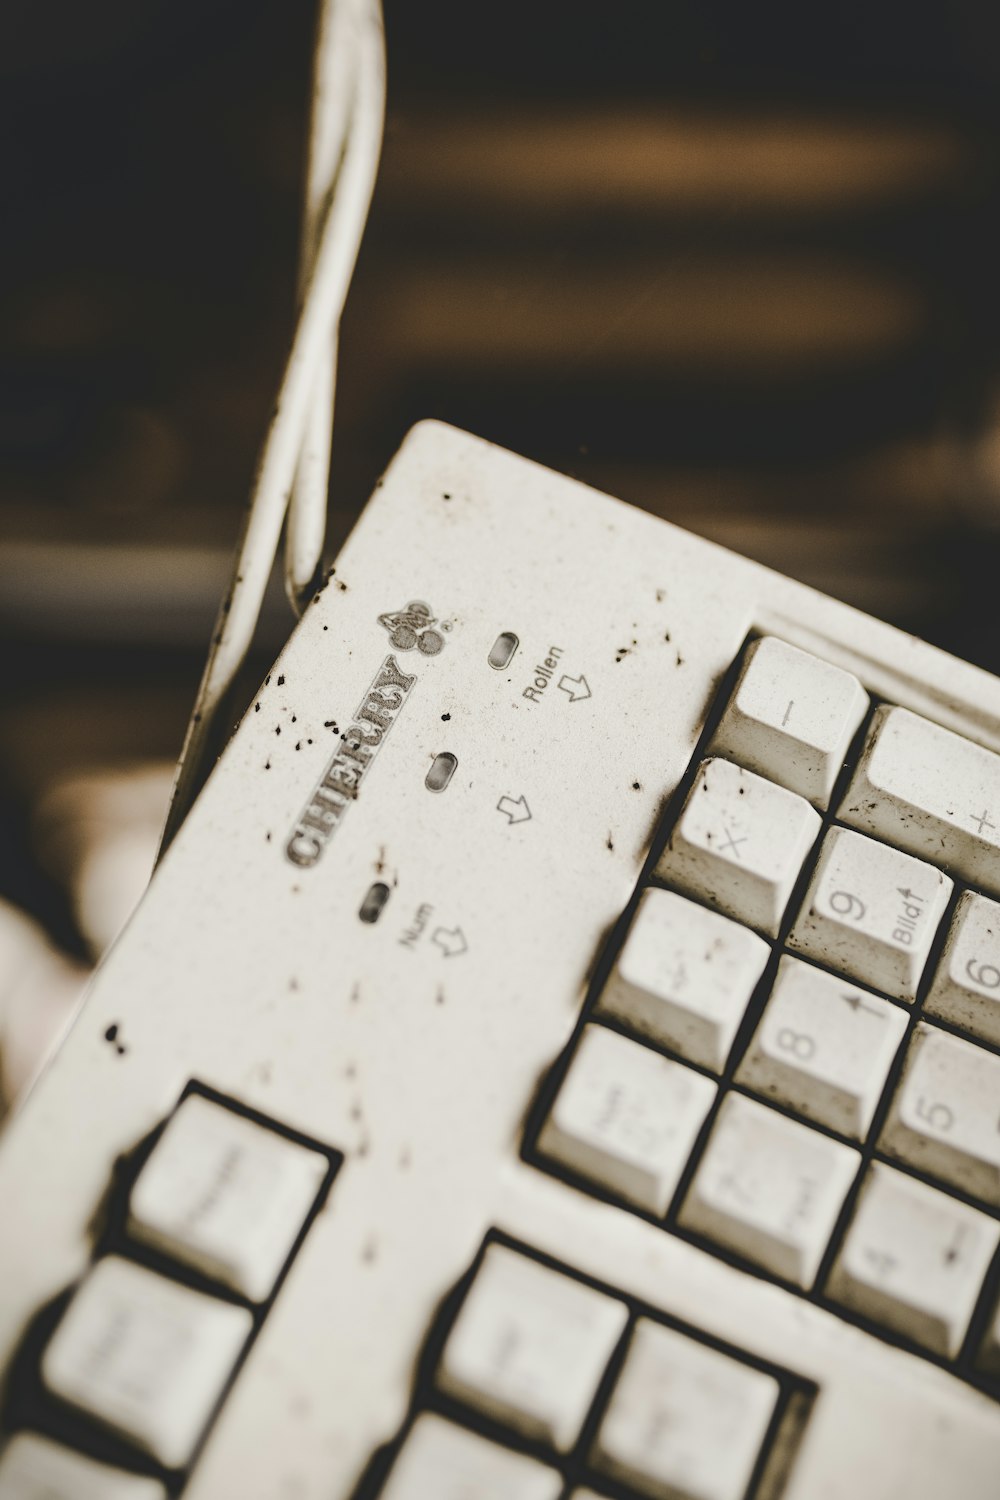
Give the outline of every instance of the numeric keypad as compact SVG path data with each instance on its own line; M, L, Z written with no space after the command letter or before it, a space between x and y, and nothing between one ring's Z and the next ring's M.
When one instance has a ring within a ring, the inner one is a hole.
M536 1140L551 1160L649 1214L666 1215L667 1228L731 1255L829 1306L872 1322L942 1360L962 1359L971 1380L1000 1371L1000 1311L972 1354L966 1349L968 1329L977 1322L1000 1232L1000 903L974 889L956 890L952 876L976 879L1000 894L1000 838L991 809L1000 795L1000 757L904 709L876 705L857 767L842 766L870 705L854 675L772 637L751 642L714 730L710 720L681 788L653 877L671 887L642 890L626 938L592 1004L638 1036L635 1042L586 1027L559 1090L546 1101Z

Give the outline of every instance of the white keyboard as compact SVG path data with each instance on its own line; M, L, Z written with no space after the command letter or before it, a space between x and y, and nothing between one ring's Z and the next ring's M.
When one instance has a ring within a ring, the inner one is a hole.
M998 1500L1000 1476L1000 682L766 570L461 433L429 423L413 431L240 727L62 1046L0 1138L1 1500L725 1500Z

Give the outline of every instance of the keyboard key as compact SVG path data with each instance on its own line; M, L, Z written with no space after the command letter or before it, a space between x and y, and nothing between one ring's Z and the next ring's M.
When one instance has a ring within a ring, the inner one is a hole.
M859 1140L865 1137L908 1022L905 1013L885 1000L798 959L782 957L772 992L737 1075L739 1082L832 1129Z
M924 1006L928 1013L942 1017L981 1039L1000 1045L1000 906L975 892L965 891L959 900L944 951Z
M1000 1377L1000 1300L997 1300L981 1341L976 1363L978 1368L986 1373Z
M429 1413L418 1416L394 1463L379 1500L555 1500L562 1494L562 1477L557 1471Z
M14 1435L0 1456L0 1500L166 1500L166 1490L158 1481L122 1471L91 1459L38 1434L25 1432Z
M745 928L672 892L650 889L643 893L632 925L598 1007L693 1062L721 1072L752 992L769 958L768 944Z
M716 1085L702 1075L602 1026L586 1026L539 1141L540 1151L641 1208L662 1215L667 1208L695 1140L717 1093Z
M984 1214L888 1166L874 1162L863 1188L855 1214L829 1279L828 1294L838 1302L941 1355L953 1357L959 1354L986 1272L1000 1238L1000 1226Z
M922 1023L914 1031L902 1081L896 1091L880 1145L887 1153L995 1207L1000 1207L1000 1058L976 1045Z
M626 1359L597 1435L594 1462L608 1473L656 1500L743 1500L775 1409L779 1388L776 1380L680 1333L640 1318L632 1335Z
M948 868L953 874L1000 894L1000 756L899 706L883 706L875 714L862 756L837 816L844 822Z
M568 1451L576 1441L608 1361L628 1321L626 1305L503 1246L490 1245L444 1349L437 1380L443 1390L530 1436L540 1438L560 1451Z
M41 1359L42 1379L48 1391L114 1429L170 1469L188 1462L251 1331L250 1312L188 1289L131 1262L111 1256L98 1261L77 1290Z
M950 896L952 882L933 866L848 830L837 828L827 834L807 895L788 940L790 947L897 998L912 1002L934 937Z
M668 883L719 908L724 913L774 938L794 884L820 829L820 817L804 799L724 759L704 760L670 840L654 872Z
M811 1288L831 1233L861 1159L857 1151L738 1094L726 1095L680 1214L680 1224L733 1251L779 1277L804 1288Z
M825 809L852 742L868 708L869 699L856 676L774 637L763 637L748 648L740 676L711 746L713 753L728 757Z
M173 1114L130 1194L128 1232L230 1287L255 1302L268 1298L329 1170L328 1159L199 1095L188 1095Z

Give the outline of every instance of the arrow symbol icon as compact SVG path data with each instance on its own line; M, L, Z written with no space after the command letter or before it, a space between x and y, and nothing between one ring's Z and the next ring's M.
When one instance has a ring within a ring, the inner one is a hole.
M860 1009L882 1018L883 1012L876 1008L865 1003L861 996L853 993L849 994L841 993L839 998L851 1007L852 1011L856 1013Z
M571 702L581 701L591 697L591 691L585 677L581 674L578 678L572 678L564 675L558 682L558 688L568 693Z
M497 805L497 810L507 815L509 825L526 821L531 819L532 816L525 797L523 794L516 800L507 795L502 795Z
M459 956L467 951L468 945L461 928L447 929L440 927L433 932L431 940L434 944L440 947L445 957Z

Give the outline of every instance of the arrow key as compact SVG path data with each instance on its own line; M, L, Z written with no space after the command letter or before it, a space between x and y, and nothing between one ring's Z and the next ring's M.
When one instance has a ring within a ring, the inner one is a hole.
M997 1224L985 1214L880 1162L873 1162L854 1217L826 1288L834 1300L948 1358L958 1355L1000 1234Z
M760 1022L737 1073L738 1082L833 1130L860 1140L865 1138L907 1024L905 1012L877 995L855 987L813 965L786 955L780 961L777 976Z
M770 950L765 942L745 927L669 891L648 888L643 894L630 930L599 1003L600 1010L691 1061L721 1073L752 992L763 971Z

